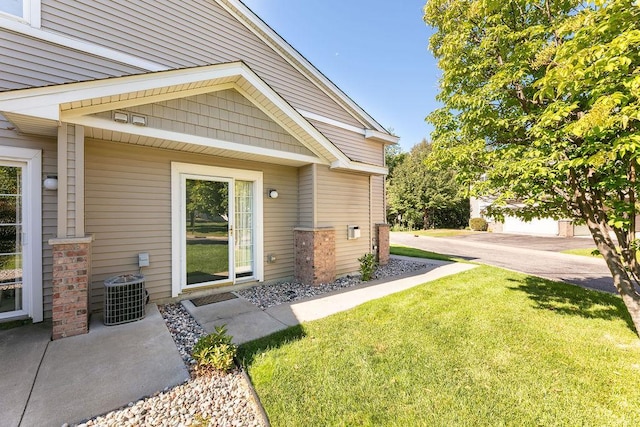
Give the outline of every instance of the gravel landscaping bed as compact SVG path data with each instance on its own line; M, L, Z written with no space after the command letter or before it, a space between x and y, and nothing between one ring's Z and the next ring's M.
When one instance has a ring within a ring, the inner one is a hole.
M316 285L307 285L297 282L278 283L271 285L263 285L236 292L235 293L245 298L262 309L265 309L280 304L300 300L306 298L320 295L337 290L351 287L364 283L360 278L359 274L340 278L331 283ZM397 276L403 274L420 270L425 268L428 264L414 262L391 258L387 265L378 267L373 277L374 280Z
M83 427L96 426L200 426L264 426L260 410L242 373L239 369L226 374L215 374L211 376L193 376L195 361L191 356L192 348L200 337L206 335L206 331L191 317L181 304L166 304L158 307L161 314L184 362L192 374L192 378L182 384L170 389L166 389L152 396L130 404L126 407L95 418L79 425ZM293 301L357 285L363 283L358 276L347 276L332 283L315 286L308 286L294 282L255 287L237 293L263 309L279 304ZM374 279L392 277L426 268L425 264L391 259L388 265L377 268Z

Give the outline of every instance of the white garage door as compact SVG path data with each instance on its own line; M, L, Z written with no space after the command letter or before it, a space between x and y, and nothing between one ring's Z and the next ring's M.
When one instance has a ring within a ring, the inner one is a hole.
M515 233L526 234L541 235L558 236L558 221L550 218L534 219L530 222L526 222L520 219L512 217L505 217L505 221L503 227L503 233Z

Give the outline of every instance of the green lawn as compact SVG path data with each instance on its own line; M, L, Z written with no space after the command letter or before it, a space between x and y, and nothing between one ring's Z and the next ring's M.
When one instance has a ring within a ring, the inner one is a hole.
M427 230L419 230L407 232L416 235L432 237L450 237L469 234L473 234L478 232L469 230L457 229L431 229Z
M200 241L188 241L186 246L187 264L187 283L191 284L224 279L224 272L228 277L228 264L229 260L228 253L228 246L227 242L219 242L204 240Z
M240 353L273 426L369 425L374 426L550 426L632 426L640 424L640 343L619 297L482 265L470 271L431 282L330 317L302 325L241 347Z
M588 248L570 249L561 251L562 253L569 254L584 256L594 257L598 257L601 255L597 254L593 254L593 251L596 249L592 247L593 248Z
M390 245L390 253L394 255L406 256L411 257L431 259L444 261L461 262L466 262L463 258L457 257L452 257L445 255L437 253L404 246L396 245Z

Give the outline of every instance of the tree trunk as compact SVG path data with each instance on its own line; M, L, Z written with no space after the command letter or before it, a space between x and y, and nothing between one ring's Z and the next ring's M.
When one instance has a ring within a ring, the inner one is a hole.
M640 295L636 290L633 282L620 256L617 252L615 242L610 238L608 225L604 223L597 223L594 221L586 221L597 248L603 257L612 275L613 279L614 285L621 297L630 315L637 334L640 334Z
M429 209L427 208L426 207L424 211L423 222L423 229L428 231L429 227L430 218L429 213Z

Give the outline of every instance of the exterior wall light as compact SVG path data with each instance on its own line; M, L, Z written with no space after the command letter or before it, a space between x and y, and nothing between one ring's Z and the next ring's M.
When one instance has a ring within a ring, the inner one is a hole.
M57 176L47 176L47 177L44 181L43 185L46 190L57 190L58 188L58 181Z
M129 117L127 113L119 112L114 112L113 119L115 122L122 123L128 123L129 119Z
M146 117L144 116L133 115L132 114L131 119L132 124L139 126L146 126Z
M268 197L274 199L278 198L279 195L277 190L273 189L269 189L271 190L268 190Z

